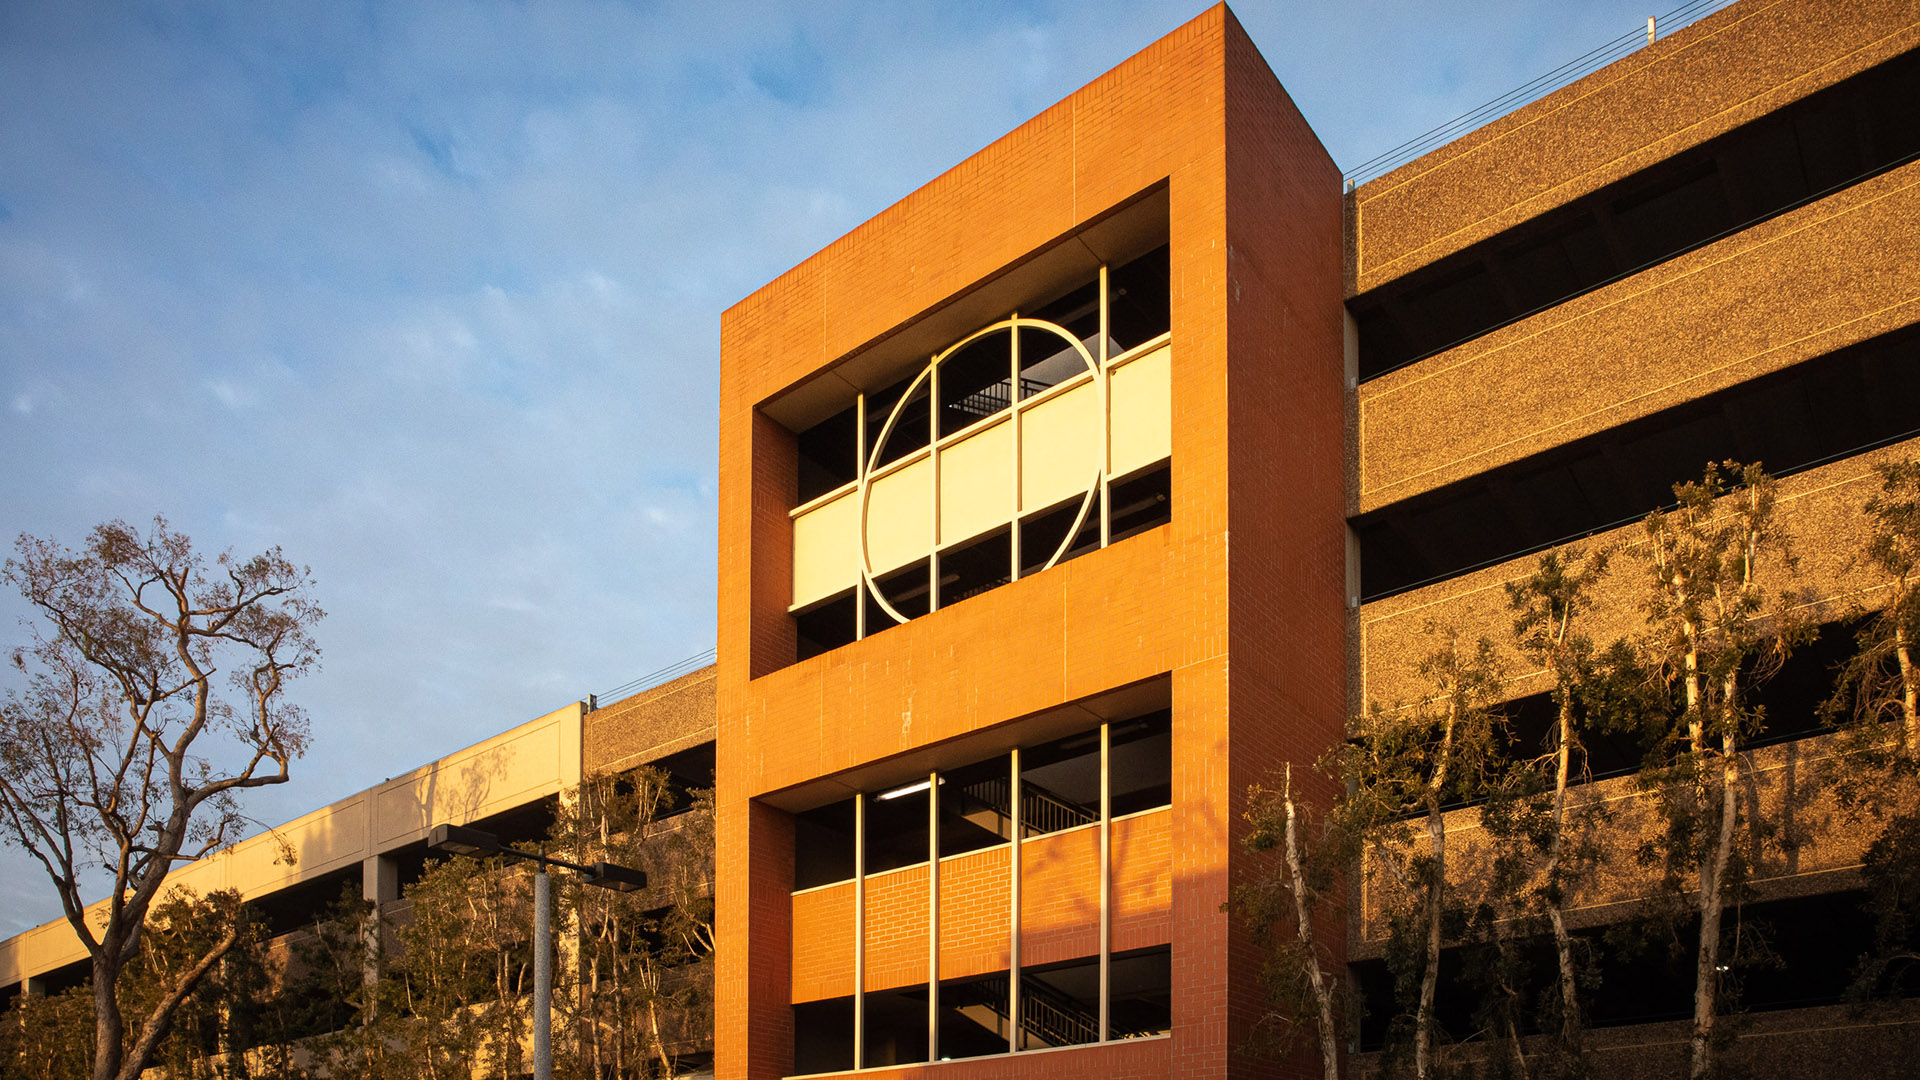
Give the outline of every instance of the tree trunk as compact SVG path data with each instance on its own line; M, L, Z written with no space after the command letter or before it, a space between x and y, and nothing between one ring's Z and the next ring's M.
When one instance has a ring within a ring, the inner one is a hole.
M1902 749L1908 756L1920 753L1920 683L1916 679L1907 632L1903 623L1898 620L1902 607L1896 606L1893 613L1895 618L1895 647L1902 683L1902 702L1903 710Z
M115 1045L116 1073L102 1073L100 1060L96 1057L95 1080L116 1075L119 1080L137 1080L147 1068L161 1041L165 1038L178 1009L213 967L223 959L238 940L240 923L236 920L208 953L177 978L140 1028L129 1053L121 1056L117 1040ZM112 1006L117 1036L119 1008L116 1000ZM106 1033L96 1028L96 1041ZM99 991L96 989L96 1010L99 1003Z
M1431 1061L1432 1019L1441 947L1442 892L1445 879L1445 828L1437 797L1429 800L1427 823L1431 843L1432 861L1432 878L1429 882L1425 916L1426 928L1426 945L1415 1031L1415 1064L1417 1077L1424 1080L1428 1077Z
M1691 1076L1696 1079L1709 1075L1713 1066L1713 1034L1717 1016L1717 994L1725 877L1735 837L1739 775L1738 749L1735 735L1730 729L1723 737L1721 756L1719 821L1714 844L1701 863L1699 892L1700 934L1696 966L1695 1017L1691 1041L1692 1061ZM1734 685L1729 679L1728 700L1733 700Z
M92 964L95 1031L95 1048L93 1058L93 1080L115 1080L119 1073L123 1052L123 1033L124 1021L115 990L116 972L103 957L96 955Z
M1546 869L1546 878L1550 891L1548 912L1556 947L1563 1009L1562 1040L1569 1052L1577 1054L1580 1032L1580 1019L1572 944L1563 915L1564 900L1558 879L1565 827L1566 805L1570 773L1570 755L1572 736L1572 700L1569 692L1563 690L1559 721L1559 742L1556 765L1556 781L1553 810L1553 829Z
M1295 804L1291 796L1291 762L1286 765L1283 801L1285 816L1285 857L1291 881L1297 925L1297 939L1302 948L1306 974L1317 1005L1317 1022L1325 1080L1339 1080L1337 1036L1334 1025L1331 989L1327 986L1318 962L1306 898L1306 889L1296 832Z
M1506 1011L1506 1023L1513 1075L1518 1080L1528 1080L1529 1073L1521 1035L1517 1028L1512 1008L1510 1006ZM1513 996L1509 990L1509 1000Z
M1426 789L1427 823L1431 844L1432 861L1425 916L1427 933L1426 956L1416 1020L1415 1043L1416 1073L1419 1080L1426 1080L1430 1068L1433 1004L1437 983L1445 875L1445 828L1440 802L1449 772L1454 735L1462 714L1456 686L1454 699L1449 702L1446 722L1433 772Z

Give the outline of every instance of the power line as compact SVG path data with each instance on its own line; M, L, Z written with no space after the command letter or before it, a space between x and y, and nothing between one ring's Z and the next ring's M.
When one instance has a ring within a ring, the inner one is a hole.
M601 706L613 703L710 665L716 661L716 647L711 647L699 652L606 691L591 695L591 700Z
M1343 177L1350 188L1378 177L1485 124L1506 115L1628 55L1647 41L1644 31L1636 28L1482 105L1381 154L1346 172ZM1731 4L1734 0L1693 0L1656 19L1656 25L1669 34Z

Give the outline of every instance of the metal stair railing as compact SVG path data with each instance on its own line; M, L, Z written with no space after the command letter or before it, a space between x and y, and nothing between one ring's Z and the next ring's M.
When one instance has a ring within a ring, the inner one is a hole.
M1099 1042L1098 1020L1071 998L1034 979L1022 980L1021 1018L1019 1026L1024 1034L1035 1037L1052 1046L1076 1045ZM1008 1018L1008 979L1002 975L976 981L971 986L970 1000L956 1001L958 1006L978 1005L987 1009L1003 1020Z
M1098 814L1024 778L1022 784L1022 823L1028 833L1050 833L1092 823L1098 820Z

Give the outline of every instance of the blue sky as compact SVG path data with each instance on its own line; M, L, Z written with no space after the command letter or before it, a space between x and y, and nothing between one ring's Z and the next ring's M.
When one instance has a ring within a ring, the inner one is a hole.
M713 643L718 315L729 304L1203 9L1198 0L1085 3L401 3L63 4L0 2L0 460L0 532L78 540L94 522L165 515L207 549L282 547L318 579L325 666L297 692L314 717L314 746L289 785L254 794L247 811L277 822ZM1304 2L1234 8L1337 162L1350 168L1677 6L1559 1ZM53 894L18 853L0 853L0 936L57 916ZM18 641L19 598L0 597L0 641Z

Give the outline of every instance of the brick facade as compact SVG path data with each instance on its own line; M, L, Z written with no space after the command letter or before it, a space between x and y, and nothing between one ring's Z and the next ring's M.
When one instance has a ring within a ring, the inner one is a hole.
M837 952L851 932L850 885L776 900L777 883L790 878L791 840L774 805L827 789L845 794L971 760L942 745L987 731L1016 744L1025 718L1151 679L1173 700L1173 809L1114 824L1114 949L1172 943L1172 1038L938 1065L941 1075L1242 1075L1252 1067L1229 1053L1254 1013L1256 961L1223 912L1246 785L1286 759L1307 764L1341 728L1344 698L1341 214L1337 171L1225 7L1210 10L895 205L725 313L722 336L718 919L729 929L718 972L717 1076L739 1080L778 1077L790 1071L790 1001L851 982ZM863 350L1052 247L1117 206L1159 189L1169 205L1173 419L1171 524L798 664L787 612L795 483L793 435L762 411L767 402L822 371L857 370ZM1083 828L1023 844L1022 963L1037 964L1098 953L1098 828ZM941 862L942 977L1005 969L1007 905L1005 847ZM926 979L925 866L868 879L867 986L875 988Z

